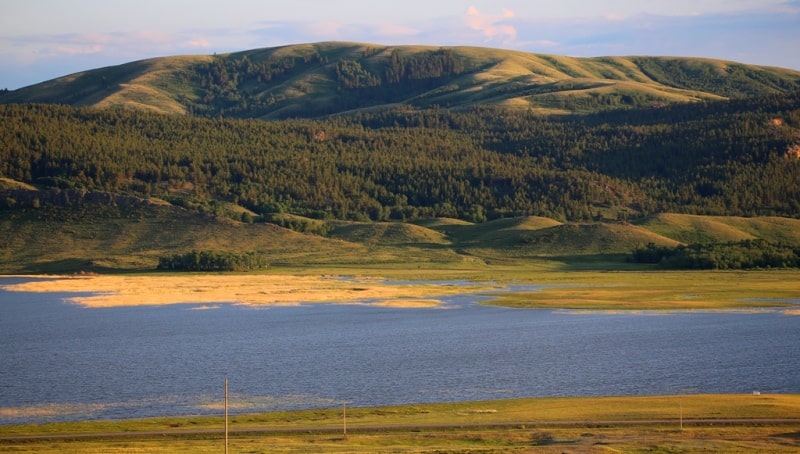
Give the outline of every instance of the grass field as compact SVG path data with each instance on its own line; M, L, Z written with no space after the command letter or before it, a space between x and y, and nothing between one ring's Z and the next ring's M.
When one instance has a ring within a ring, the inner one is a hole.
M796 452L800 447L800 395L676 395L671 396L579 398L546 398L369 408L346 408L234 415L229 418L229 452L482 452L720 452ZM0 452L75 452L100 453L163 452L222 452L224 445L224 419L220 417L177 417L0 427Z
M601 310L713 310L752 309L762 307L786 307L787 314L796 316L800 301L800 272L794 270L776 271L729 272L724 271L664 272L561 272L541 273L530 280L545 285L541 290L534 292L518 292L502 295L492 303L511 307Z
M274 269L348 267L360 270L422 270L455 269L483 273L491 279L511 268L533 272L544 270L648 270L653 266L625 262L625 258L636 248L650 243L670 247L697 241L707 244L753 238L792 244L800 242L800 220L774 217L746 218L660 214L633 224L627 223L561 223L552 219L532 216L502 219L477 224L446 218L429 219L413 223L318 220L287 214L275 215L273 221L283 225L292 225L303 233L270 223L246 223L223 216L211 216L182 208L157 199L150 199L123 209L116 206L89 203L70 208L49 206L33 210L7 210L0 219L0 274L113 273L147 272L155 270L159 257L194 251L254 252L265 256ZM234 218L242 218L243 208L230 204L224 209ZM25 188L24 184L8 179L0 179L0 187Z

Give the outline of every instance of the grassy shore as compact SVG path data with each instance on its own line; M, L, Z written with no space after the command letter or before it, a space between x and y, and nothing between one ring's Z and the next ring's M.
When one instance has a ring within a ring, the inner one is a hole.
M544 273L531 280L544 284L543 288L534 292L517 292L501 295L492 303L512 307L593 310L722 310L784 307L786 315L798 315L800 299L800 272L794 270L774 271L685 271L663 272L580 272Z
M684 395L635 397L545 398L368 408L347 408L345 421L342 408L238 415L229 418L229 452L610 452L694 452L796 452L800 446L800 395L748 395ZM149 452L222 452L224 419L220 417L177 417L0 427L0 452L102 452L106 453Z

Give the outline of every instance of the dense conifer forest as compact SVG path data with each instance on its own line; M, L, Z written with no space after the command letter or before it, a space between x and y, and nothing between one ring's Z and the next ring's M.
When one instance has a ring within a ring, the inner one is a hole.
M632 252L630 260L637 263L643 263L656 264L665 269L701 269L726 270L789 268L800 268L800 246L781 243L775 243L759 239L713 244L694 244L686 246L670 247L659 246L652 244L637 248Z
M360 58L342 58L333 63L331 80L335 85L334 102L321 106L306 104L302 108L292 107L282 115L309 117L328 114L354 108L402 101L432 89L465 71L465 62L450 50L443 49L405 56L395 49L386 63L379 68L368 68L363 60L374 52L367 49ZM326 56L316 51L302 57L272 57L257 62L246 54L236 57L215 59L211 62L198 64L193 71L194 85L201 87L201 94L196 101L187 98L183 100L193 115L250 118L266 115L277 108L294 103L280 95L261 96L264 85L279 84L297 76L298 72L327 66L330 62Z
M800 94L659 107L579 116L545 117L528 112L482 106L459 112L436 108L417 110L405 107L312 120L263 121L169 116L119 109L102 110L51 105L1 105L0 176L46 187L73 188L163 198L173 203L214 213L223 203L239 205L255 213L253 220L272 213L288 212L321 219L380 220L412 220L427 217L451 217L474 221L525 215L545 216L564 221L625 220L660 212L751 216L772 215L792 217L800 216Z
M188 253L159 257L158 270L183 271L248 271L264 269L268 267L268 263L263 255L252 253L244 254L222 253L214 251L193 251Z

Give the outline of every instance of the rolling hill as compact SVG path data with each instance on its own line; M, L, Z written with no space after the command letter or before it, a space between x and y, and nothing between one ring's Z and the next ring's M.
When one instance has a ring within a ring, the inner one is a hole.
M548 267L584 268L593 266L601 257L601 268L629 267L622 262L634 248L647 244L670 247L692 243L713 244L746 239L761 239L769 242L800 243L800 220L774 217L754 218L659 214L635 224L602 222L562 223L549 218L533 216L499 219L481 224L446 218L431 218L414 223L320 220L285 214L284 221L313 226L326 234L301 233L270 223L251 223L200 213L159 200L71 190L41 190L6 179L0 182L0 188L15 196L16 209L0 209L0 273L120 272L154 270L160 257L192 251L220 251L263 254L272 266L303 267L406 267L412 264L447 268L478 267L500 263L506 264L548 262Z
M199 250L240 254L263 254L271 264L293 266L407 266L412 263L446 267L481 266L491 263L547 262L590 267L599 262L621 264L622 257L644 244L665 250L685 245L767 241L787 247L800 241L800 72L706 59L653 57L576 58L473 47L384 46L354 43L317 43L212 55L157 58L78 73L0 95L0 272L152 270L162 256Z
M163 57L82 72L12 91L0 97L2 103L52 103L103 108L122 107L163 113L269 119L318 116L398 105L459 109L488 105L550 113L591 112L624 108L645 107L704 100L716 100L787 92L800 88L800 71L748 65L733 62L693 58L641 57L576 58L488 48L459 47L387 46L361 43L325 42L251 50L221 55Z
M663 236L685 244L735 242L763 238L769 238L774 241L796 244L800 244L800 220L777 217L767 217L749 218L730 216L718 216L714 217L680 214L662 213L644 219L636 223L643 228Z
M464 259L443 244L449 244L438 232L409 224L387 223L346 223L335 221L334 233L328 237L298 232L269 223L249 223L201 213L160 200L78 191L59 191L18 188L13 190L17 210L0 209L0 273L32 273L101 272L133 270L155 270L160 257L193 251L224 251L238 254L255 253L264 255L272 266L305 266L350 265L367 267L389 263L396 264L415 262L458 264ZM0 187L12 185L6 180Z

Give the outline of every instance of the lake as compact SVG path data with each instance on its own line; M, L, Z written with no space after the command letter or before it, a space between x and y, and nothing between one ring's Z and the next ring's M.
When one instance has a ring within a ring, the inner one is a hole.
M229 379L232 413L342 406L364 406L548 396L646 395L696 393L800 393L800 319L779 309L729 312L621 313L514 309L477 305L483 295L449 297L441 308L393 308L358 305L313 304L290 307L252 307L227 304L211 305L192 304L94 309L63 303L66 294L17 293L0 290L0 424L167 415L221 414L224 379ZM0 278L0 286L20 281L14 278Z

